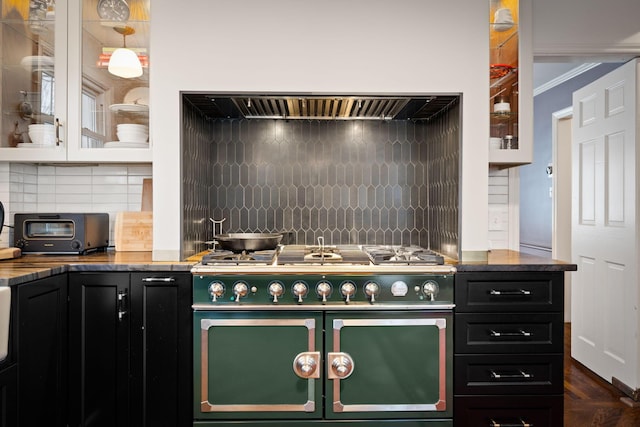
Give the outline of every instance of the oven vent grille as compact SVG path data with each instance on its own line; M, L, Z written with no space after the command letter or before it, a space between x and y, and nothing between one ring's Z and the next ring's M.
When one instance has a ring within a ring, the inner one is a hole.
M349 119L392 120L406 106L410 99L398 97L270 97L233 97L233 102L245 118L278 119L310 119L343 120Z

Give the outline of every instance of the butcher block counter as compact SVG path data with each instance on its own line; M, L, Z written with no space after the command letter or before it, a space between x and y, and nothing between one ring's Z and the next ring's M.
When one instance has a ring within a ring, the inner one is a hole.
M164 262L152 261L152 252L117 252L110 250L105 252L100 252L84 255L44 255L24 254L18 258L0 261L0 286L15 285L67 272L92 271L114 272L119 271L183 271L188 272L197 261L186 261Z
M174 261L164 262L152 261L152 252L117 252L111 250L85 255L41 255L25 254L18 258L0 261L0 286L15 285L66 272L74 271L189 271L205 252L195 255L183 261ZM489 253L487 262L452 263L456 266L458 272L487 272L498 271L507 272L530 271L576 271L576 265L508 250L494 250Z

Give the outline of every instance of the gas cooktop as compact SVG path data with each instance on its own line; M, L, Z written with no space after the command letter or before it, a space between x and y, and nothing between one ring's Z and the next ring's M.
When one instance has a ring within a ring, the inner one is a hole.
M418 246L386 245L320 245L316 246L302 245L281 245L274 249L250 252L236 253L224 250L216 250L204 255L200 264L204 266L225 265L277 265L281 266L292 265L428 265L444 265L444 257L432 251Z

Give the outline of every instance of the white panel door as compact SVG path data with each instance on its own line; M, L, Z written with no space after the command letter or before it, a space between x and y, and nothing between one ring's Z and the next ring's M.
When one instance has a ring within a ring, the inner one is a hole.
M633 389L639 388L638 307L637 227L636 190L636 147L637 77L638 61L633 60L591 84L575 92L573 96L572 183L572 259L579 267L572 280L572 356L608 381L615 378Z

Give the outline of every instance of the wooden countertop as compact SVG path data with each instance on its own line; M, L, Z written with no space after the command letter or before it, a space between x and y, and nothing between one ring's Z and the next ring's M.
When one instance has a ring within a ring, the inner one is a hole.
M18 258L0 261L0 286L15 285L58 274L77 271L177 271L188 272L200 259L205 252L200 253L188 258L184 261L174 261L164 262L152 261L152 252L123 252L107 251L84 255L40 255L26 254ZM488 255L488 262L452 262L456 267L458 272L539 271L577 271L577 265L507 250L491 250Z
M188 272L197 261L176 261L164 262L152 261L152 252L117 252L111 251L100 252L84 255L43 255L25 254L18 258L0 261L0 286L15 285L54 275L72 271L184 271Z

